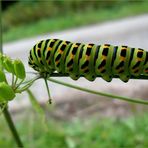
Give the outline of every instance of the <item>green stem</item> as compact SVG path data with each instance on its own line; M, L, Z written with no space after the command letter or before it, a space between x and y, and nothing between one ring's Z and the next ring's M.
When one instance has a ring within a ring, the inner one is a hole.
M47 89L49 100L50 105L52 102L52 101L49 89L47 81L47 79L43 79L45 80L45 84Z
M3 112L5 118L9 127L14 138L18 146L19 147L23 147L23 145L18 133L17 132L17 131L13 122L9 113L7 109L7 107L6 107Z
M1 1L0 2L0 52L3 53L2 44L2 38L3 40L2 35L2 14Z
M14 85L14 74L12 74L12 88Z
M3 114L3 110L7 107L7 102L2 103L4 104L0 104L1 111L0 112L0 116L2 112Z
M19 82L15 88L16 89L23 83L24 79L20 81L20 84Z
M133 99L126 97L122 96L118 96L106 93L96 91L85 88L84 88L70 84L63 82L50 78L48 78L49 81L59 84L69 87L79 90L93 94L104 96L111 98L114 98L130 102L135 103L143 104L148 105L148 101L146 101L139 99Z
M28 82L28 84L27 84L21 88L20 89L16 89L15 92L16 93L21 93L21 92L26 90L37 80L41 78L42 77L38 76Z
M16 86L18 79L16 76L14 83L14 86Z

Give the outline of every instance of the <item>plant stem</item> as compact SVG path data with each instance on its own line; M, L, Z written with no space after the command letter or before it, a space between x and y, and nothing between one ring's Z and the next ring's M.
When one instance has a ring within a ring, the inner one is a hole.
M5 118L9 127L14 138L18 146L19 147L23 147L23 145L19 136L19 134L18 134L14 124L12 120L9 111L8 113L7 107L6 107L3 112Z
M84 88L70 84L63 82L50 78L46 79L48 80L55 83L63 85L69 87L79 90L89 93L98 95L105 96L110 98L114 98L130 102L134 103L145 104L143 105L148 105L148 101L146 101L139 99L134 99L122 96L118 96L111 94L100 92L92 90L85 88Z
M16 89L19 87L16 87L15 92L16 93L21 93L21 92L26 90L37 80L41 78L42 77L38 76L33 79L27 82L29 84L27 84L21 88L20 89Z
M23 147L23 145L20 139L19 134L18 134L14 124L12 120L9 112L6 106L5 109L3 111L4 116L10 129L13 136L18 146L19 147ZM2 7L1 9L2 5L1 7L1 0L0 3L0 52L3 53L2 44Z
M14 82L14 86L17 84L18 78L16 77Z
M49 89L47 81L47 79L43 79L45 80L46 89L47 87L48 97L49 103L52 104L52 101Z
M14 74L12 74L12 88L14 85Z
M1 7L1 0L0 3L0 52L3 53L2 46L2 7L1 9L2 5Z

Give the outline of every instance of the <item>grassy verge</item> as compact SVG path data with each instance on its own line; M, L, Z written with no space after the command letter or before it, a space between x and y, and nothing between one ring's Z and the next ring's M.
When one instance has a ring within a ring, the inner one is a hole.
M84 148L91 147L95 148L102 147L100 148L113 147L117 148L122 147L135 147L146 148L148 145L148 139L147 135L148 131L148 119L146 114L141 116L137 115L124 119L98 119L100 120L94 119L85 120L81 121L80 119L73 121L69 122L55 121L50 119L44 123L40 120L36 114L30 114L22 119L16 121L17 128L21 136L21 138L24 143L25 147L42 147L47 148L45 147L56 148ZM0 147L15 147L15 144L7 127L6 123L2 119L2 115L0 118L1 123L0 124Z
M6 42L23 38L32 37L41 34L47 34L56 31L63 30L69 28L75 27L92 24L110 20L122 18L124 17L137 15L147 13L148 11L148 1L145 1L145 2L138 4L140 3L137 3L115 7L111 9L94 10L90 10L84 13L70 13L65 16L62 16L54 18L47 19L43 19L37 22L31 24L25 25L18 27L10 29L6 32L4 33L3 38L4 42Z

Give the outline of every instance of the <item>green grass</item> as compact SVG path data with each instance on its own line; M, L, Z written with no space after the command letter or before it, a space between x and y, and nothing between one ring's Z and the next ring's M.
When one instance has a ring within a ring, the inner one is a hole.
M148 11L148 1L144 1L143 3L137 3L129 4L121 6L117 6L111 9L93 10L89 10L83 13L70 13L64 16L54 17L56 18L43 19L37 22L31 24L19 26L18 27L9 29L7 32L4 32L3 37L4 42L6 42L16 40L18 39L32 37L38 35L45 34L49 34L52 32L53 32L70 28L87 25L91 24L98 23L110 20L123 18L124 17L137 15L147 13Z
M92 118L87 120L83 120L78 119L74 121L69 122L55 121L49 118L45 125L36 114L29 114L29 116L21 118L20 120L14 121L20 134L25 147L33 147L40 148L38 147L51 148L90 148L88 147L95 148L106 148L110 147L117 148L144 148L148 147L148 135L147 137L148 129L148 120L147 115L138 115L124 119L107 118L101 119L96 119ZM7 125L1 115L0 122L0 147L16 147L14 140L12 139L10 131L8 129Z

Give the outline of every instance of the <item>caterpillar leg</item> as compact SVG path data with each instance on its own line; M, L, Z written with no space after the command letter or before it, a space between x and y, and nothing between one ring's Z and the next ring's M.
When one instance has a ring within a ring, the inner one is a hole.
M119 79L120 78L124 83L125 81L125 83L129 81L130 77L129 75L120 75Z
M79 79L79 75L70 74L69 76L74 80L78 80Z
M110 75L105 75L101 77L106 81L109 82L113 81L112 80L112 76Z

